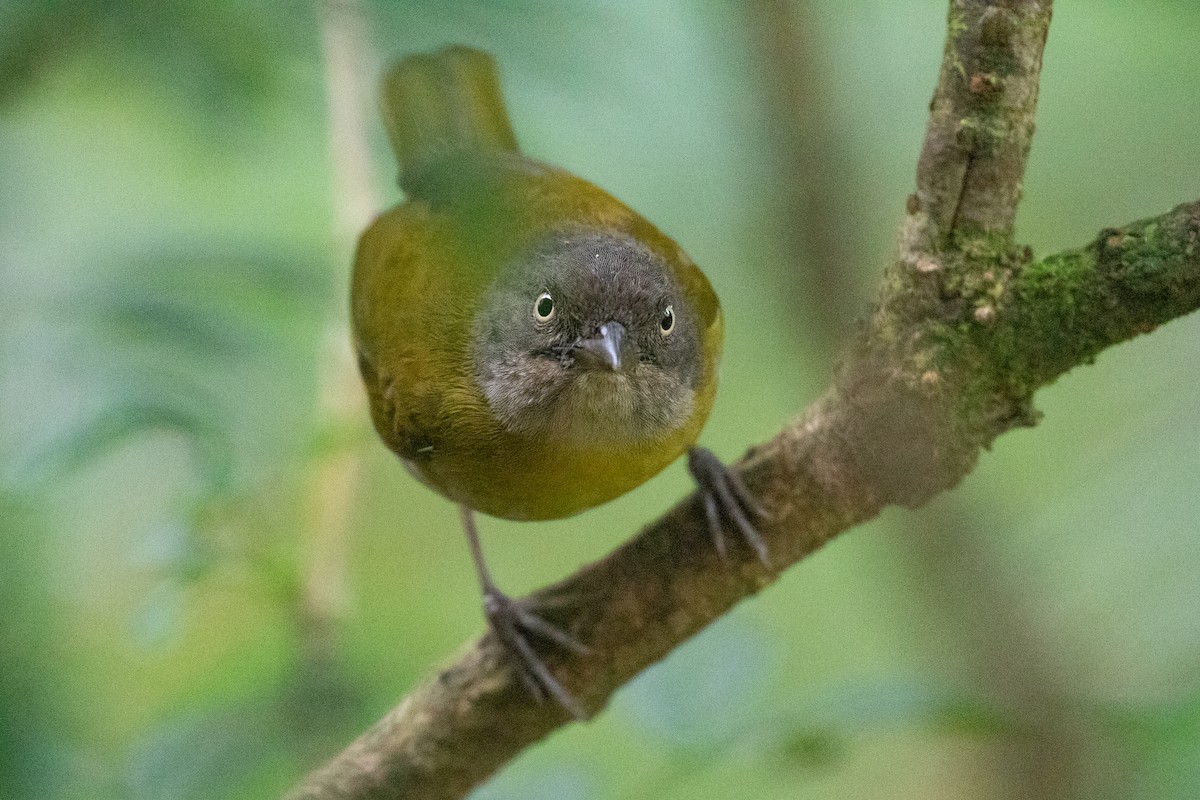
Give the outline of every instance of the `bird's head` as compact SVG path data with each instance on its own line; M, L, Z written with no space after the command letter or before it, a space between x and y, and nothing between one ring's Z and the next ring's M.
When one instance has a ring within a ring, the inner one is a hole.
M489 290L473 326L473 358L476 379L498 421L512 432L600 446L648 443L672 433L689 419L703 367L702 330L663 257L624 233L580 229L548 235L519 256Z

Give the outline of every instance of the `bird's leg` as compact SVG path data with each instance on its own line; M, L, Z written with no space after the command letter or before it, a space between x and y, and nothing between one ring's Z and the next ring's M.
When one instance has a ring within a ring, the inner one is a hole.
M464 505L459 509L481 587L484 614L494 634L502 645L515 660L523 681L532 694L541 702L551 695L561 706L578 719L587 719L587 713L553 676L528 641L527 634L538 635L580 655L587 654L588 648L565 632L544 620L498 589L491 576L485 562L472 510Z
M760 561L765 567L770 568L767 545L751 520L752 516L759 519L769 519L769 515L751 495L735 471L728 469L710 450L700 447L691 447L688 452L688 470L696 481L702 493L705 513L715 547L722 560L727 560L725 536L725 520L731 521L738 530L745 541L756 553Z

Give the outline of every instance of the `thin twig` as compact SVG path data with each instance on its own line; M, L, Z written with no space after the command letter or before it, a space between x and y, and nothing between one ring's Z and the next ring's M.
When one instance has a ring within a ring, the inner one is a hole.
M301 742L310 748L322 745L348 713L353 694L341 662L340 628L349 607L347 567L351 523L360 474L360 457L351 447L341 446L318 452L306 465L307 524L301 543L298 589L292 609L300 651L294 683L305 695L289 705ZM315 3L319 23L325 77L329 151L333 174L334 242L348 260L357 233L383 203L372 183L373 172L366 132L373 116L373 65L367 66L372 52L361 11L355 3ZM367 412L350 350L345 293L335 293L320 343L316 406L317 428L322 432L351 430L362 424ZM313 707L342 718L314 724Z

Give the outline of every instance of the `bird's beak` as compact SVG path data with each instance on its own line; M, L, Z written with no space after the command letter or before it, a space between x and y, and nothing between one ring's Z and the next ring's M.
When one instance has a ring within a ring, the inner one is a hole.
M618 322L610 321L600 326L596 335L582 340L577 344L575 349L577 358L587 364L605 368L617 372L621 371L623 363L628 358L625 326Z

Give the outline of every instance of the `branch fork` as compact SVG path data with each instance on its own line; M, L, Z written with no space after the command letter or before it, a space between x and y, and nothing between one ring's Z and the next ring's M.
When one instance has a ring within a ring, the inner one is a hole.
M1180 206L1162 216L1103 231L1091 244L1038 260L1014 242L1013 225L1033 130L1042 54L1051 16L1051 0L952 0L941 71L895 258L885 271L876 307L851 347L831 387L768 442L752 447L733 468L766 513L757 525L771 556L767 564L744 542L731 541L725 560L714 549L701 495L692 494L610 555L524 601L588 648L587 656L546 649L544 660L563 687L592 715L600 711L617 688L837 534L877 515L887 505L917 506L961 481L996 435L1036 423L1032 394L1076 365L1090 362L1099 351L1200 308L1200 201ZM459 799L521 751L571 719L561 707L533 702L496 641L486 634L453 664L421 685L348 748L293 789L292 798Z

